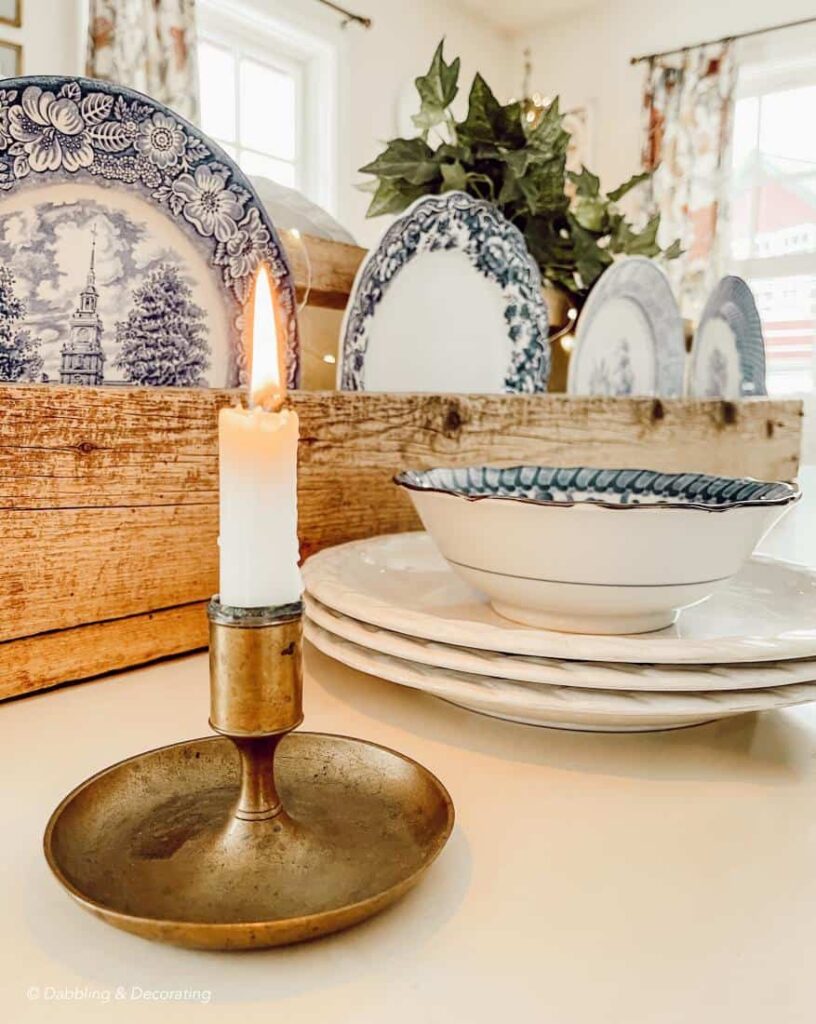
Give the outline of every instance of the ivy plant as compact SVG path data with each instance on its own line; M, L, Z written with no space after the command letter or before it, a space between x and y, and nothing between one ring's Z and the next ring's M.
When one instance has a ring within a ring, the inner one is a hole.
M446 63L440 41L426 74L415 80L421 108L413 118L417 136L388 140L382 153L359 170L375 179L361 186L373 192L367 216L399 213L422 195L460 190L493 203L520 229L546 283L564 289L579 308L600 275L619 253L674 258L681 253L679 240L663 251L657 241L659 214L638 230L618 207L620 199L650 176L640 172L609 193L602 192L599 178L584 166L578 174L565 168L570 135L564 128L557 97L532 124L526 117L526 108L519 100L501 105L482 76L477 73L470 88L466 117L457 122L451 108L459 90L460 58Z

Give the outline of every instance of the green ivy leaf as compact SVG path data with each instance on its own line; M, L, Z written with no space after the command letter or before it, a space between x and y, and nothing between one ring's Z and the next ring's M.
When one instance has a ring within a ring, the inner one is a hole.
M481 75L477 73L471 87L466 118L455 125L457 138L469 145L480 143L499 143L508 148L524 146L525 138L521 118L521 105L517 101L502 107Z
M441 171L443 182L441 192L456 191L465 191L467 187L467 175L462 164L458 160L452 163L445 163L441 164Z
M579 196L573 210L575 218L581 226L597 235L603 233L607 224L606 207L604 201L599 196Z
M572 214L568 214L568 221L570 225L574 246L575 264L576 270L580 277L583 288L590 289L606 268L613 263L613 257L607 249L599 247L596 236L582 227Z
M446 64L443 55L444 39L438 45L427 73L415 79L415 84L421 100L421 111L411 119L416 127L422 131L427 131L444 121L446 108L452 103L458 92L458 79L460 67L460 58L456 58L450 64Z
M563 117L560 112L557 96L550 105L543 113L538 124L527 132L527 144L533 148L546 154L548 159L556 155L565 159L570 136L568 132L563 128Z
M370 218L386 214L394 214L402 212L416 199L428 191L420 186L413 186L403 181L384 178L380 182L367 211L366 216Z
M648 180L651 176L651 171L644 171L633 176L608 194L608 199L613 202L617 202L629 192L640 184Z
M659 255L661 250L657 242L657 233L659 228L660 218L658 214L649 219L643 230L637 233L630 231L625 250L629 255L640 255L651 257Z
M394 179L403 178L414 186L430 182L439 175L439 165L435 158L434 152L422 138L413 139L393 139L387 145L386 150L373 161L359 169L361 173L373 174L382 179Z
M527 203L531 214L535 215L551 211L563 211L569 203L564 192L564 173L561 159L557 157L546 162L541 162L531 165L527 173L518 179L518 186Z
M598 176L590 172L583 164L580 173L571 172L567 172L567 178L576 186L576 192L577 196L592 198L599 196L600 192L600 180Z
M668 248L664 250L662 254L665 259L670 260L676 259L682 255L684 251L680 239L675 239Z

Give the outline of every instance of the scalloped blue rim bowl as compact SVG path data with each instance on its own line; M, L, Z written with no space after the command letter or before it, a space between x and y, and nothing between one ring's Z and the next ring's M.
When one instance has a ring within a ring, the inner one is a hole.
M612 634L645 632L671 626L682 608L701 602L736 574L764 535L800 496L799 485L697 473L665 473L651 469L529 466L441 468L399 472L394 481L408 492L424 525L455 572L487 597L495 610L507 618L540 628L582 633ZM624 510L639 510L639 515L620 515Z

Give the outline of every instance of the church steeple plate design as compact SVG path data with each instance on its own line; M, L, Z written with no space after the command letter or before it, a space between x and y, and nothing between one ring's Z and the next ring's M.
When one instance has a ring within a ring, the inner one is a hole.
M92 229L92 241L90 261L86 284L80 293L80 299L69 326L70 334L62 349L61 355L60 384L102 385L104 381L104 370L105 356L102 346L103 325L97 311L99 293L96 287L95 266L96 224Z

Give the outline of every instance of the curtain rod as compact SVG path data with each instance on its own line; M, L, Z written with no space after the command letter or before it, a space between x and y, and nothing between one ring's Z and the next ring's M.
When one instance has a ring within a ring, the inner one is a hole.
M318 2L331 9L337 13L343 16L342 27L351 22L357 23L367 29L372 27L372 19L352 12L330 0L318 0Z
M807 18L744 32L704 42L655 53L630 58L630 64L633 65L663 57L684 53L718 43L724 43L757 36L776 31L808 25L816 22L816 15Z

